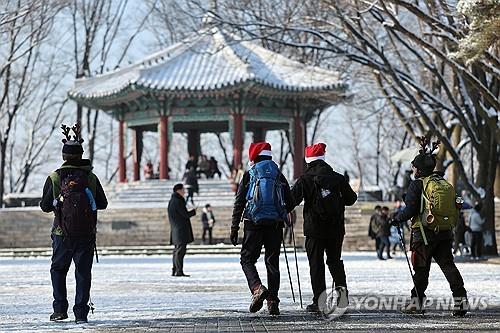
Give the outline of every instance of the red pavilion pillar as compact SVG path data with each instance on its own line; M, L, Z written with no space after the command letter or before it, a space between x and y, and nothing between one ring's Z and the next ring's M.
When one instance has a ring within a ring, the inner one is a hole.
M243 128L243 115L239 113L235 113L233 116L233 168L237 168L242 162L242 154L244 137Z
M143 145L142 138L142 130L138 128L134 128L133 131L133 180L135 181L139 181L140 179L141 161Z
M293 178L296 179L300 177L303 174L305 161L304 160L304 129L302 120L299 114L295 114L293 120L294 140L293 144L294 154L294 169Z
M160 162L159 179L169 179L168 170L168 151L169 147L168 136L168 116L161 116L160 119L159 126L160 142L159 146L160 154Z
M125 124L124 120L120 120L119 122L118 133L118 141L119 139L118 148L118 152L119 182L125 182L126 180L126 163L124 153L125 148L124 147L124 142Z

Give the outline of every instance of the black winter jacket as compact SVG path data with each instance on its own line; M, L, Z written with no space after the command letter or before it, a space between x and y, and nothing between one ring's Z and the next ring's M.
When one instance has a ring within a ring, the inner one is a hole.
M54 211L53 200L54 202L53 191L53 185L51 179L49 175L46 180L44 185L42 198L40 202L41 211L49 213ZM59 174L62 179L71 168L67 167L72 167L85 170L91 172L93 168L89 159L83 159L77 162L72 162L72 164L65 162L62 166L66 168L56 170ZM102 186L99 180L96 175L96 191L94 200L95 200L97 209L100 210L106 209L108 204L107 199ZM57 227L56 224L56 219L54 219L54 223L53 228Z
M237 193L235 199L232 217L232 223L231 230L239 230L239 226L243 212L247 202L246 197L250 181L250 176L249 171L246 171L243 176L241 181L238 187ZM284 175L280 173L280 179L284 186L285 202L287 211L290 212L295 206L293 198L291 194L289 184ZM261 226L256 226L252 221L245 219L244 222L244 228L248 230L261 228Z
M350 186L344 176L336 172L323 160L318 160L310 163L302 176L298 178L291 191L296 205L300 204L304 199L304 208L303 210L304 224L303 230L306 237L325 239L333 238L338 233L345 234L344 217L345 206L351 206L356 202L357 196ZM329 215L326 220L322 219L314 204L315 198L318 194L313 181L316 176L319 184L328 184L328 187L334 189L332 192L336 197L332 211Z
M188 211L186 207L186 202L184 198L180 194L173 192L168 205L168 213L169 221L171 229L171 234L170 236L171 244L176 245L186 244L190 243L194 241L194 237L190 220L190 218L196 214L195 210Z

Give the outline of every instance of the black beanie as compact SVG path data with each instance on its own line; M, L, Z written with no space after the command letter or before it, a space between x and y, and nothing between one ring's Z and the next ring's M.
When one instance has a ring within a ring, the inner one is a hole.
M431 174L434 170L436 166L437 162L435 157L433 154L423 153L425 154L420 154L416 156L412 162L411 162L413 166L424 174Z
M82 146L79 142L71 140L64 143L62 150L63 155L64 154L73 155L82 155L84 151Z

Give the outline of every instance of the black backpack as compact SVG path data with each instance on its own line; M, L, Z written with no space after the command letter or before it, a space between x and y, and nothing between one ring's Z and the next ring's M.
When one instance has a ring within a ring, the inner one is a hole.
M339 185L333 175L311 175L313 186L312 206L314 211L321 221L325 221L330 222L343 215L344 207L343 208Z
M95 177L93 174L81 169L71 168L73 169L65 169L64 172L55 172L50 176L52 180L54 192L54 197L57 201L57 205L55 210L56 218L62 231L64 236L73 237L87 237L96 233L97 217L97 211L92 209L91 202L88 191L95 197Z

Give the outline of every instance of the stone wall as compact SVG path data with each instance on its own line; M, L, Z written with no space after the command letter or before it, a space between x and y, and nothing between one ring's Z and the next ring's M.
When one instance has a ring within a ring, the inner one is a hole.
M123 209L110 209L99 212L98 223L98 246L118 246L165 245L169 244L169 225L166 209L162 208L132 209L121 208ZM52 222L52 214L43 213L37 208L0 209L0 248L50 247L50 229ZM346 235L343 247L347 250L372 250L373 242L367 235L368 223L374 203L361 203L348 208L346 212ZM217 222L214 227L213 236L217 243L222 242L229 243L229 235L232 207L214 207L214 212ZM196 216L191 219L196 244L201 242L202 226L200 219L201 209L199 209ZM303 245L302 224L302 207L298 207L298 215L296 227L296 240L299 245ZM497 241L500 240L500 205L497 205Z

